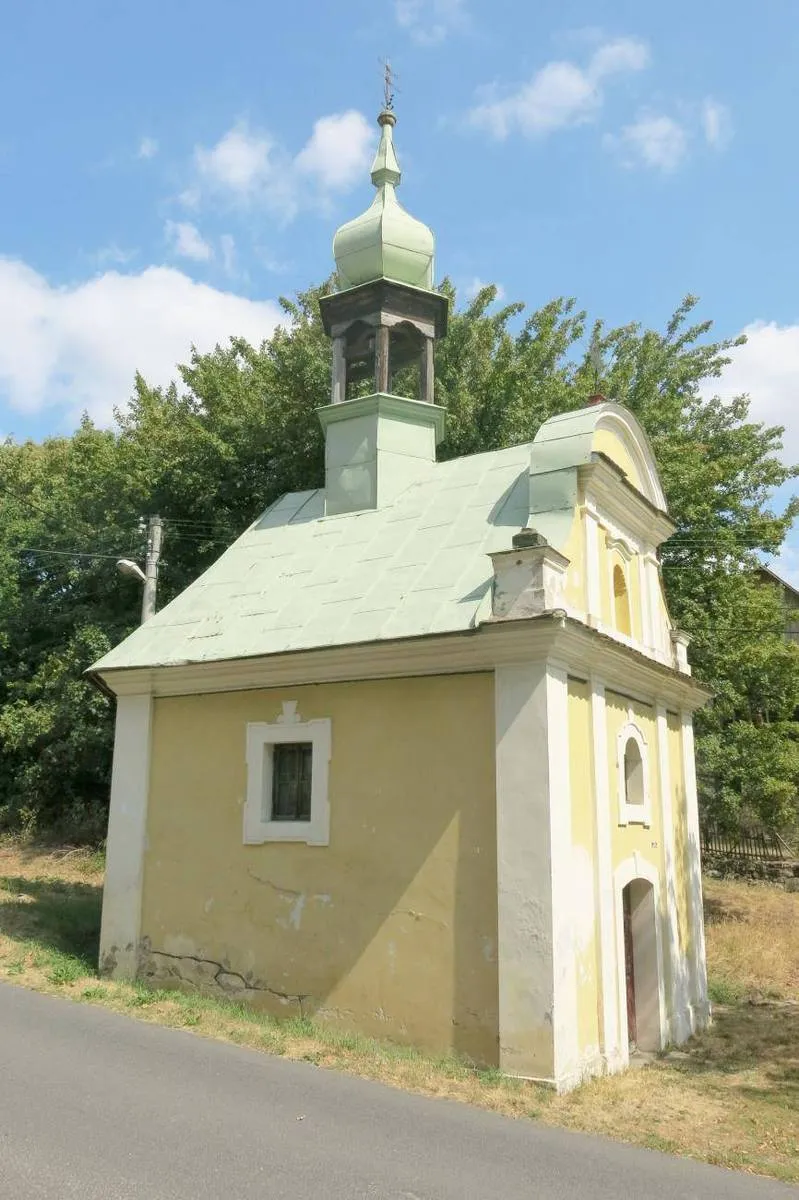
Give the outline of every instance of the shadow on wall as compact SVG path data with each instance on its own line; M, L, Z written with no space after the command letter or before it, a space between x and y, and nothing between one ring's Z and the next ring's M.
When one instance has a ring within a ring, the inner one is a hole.
M498 1062L498 1016L493 682L490 676L474 675L339 685L313 685L278 693L238 693L157 701L142 932L150 939L150 960L144 969L161 983L184 979L261 1005L276 1013L315 1015L346 1026L440 1052L449 1049L489 1067ZM330 846L322 848L291 844L242 845L243 741L247 721L274 719L284 699L296 700L303 720L330 715L333 721Z
M667 1010L674 1015L670 1035L673 1041L681 1041L690 1031L688 1024L688 1005L697 1006L695 971L698 932L694 926L692 896L701 895L701 854L698 842L689 831L684 782L680 777L673 798L673 809L675 868L667 877L667 906L664 915L664 928L668 930L668 913L678 913L677 932L678 960L676 964L670 959L668 938L664 943L664 958L666 962ZM683 887L678 890L677 881L681 876L684 881ZM697 1008L696 1017L701 1023L702 1015Z

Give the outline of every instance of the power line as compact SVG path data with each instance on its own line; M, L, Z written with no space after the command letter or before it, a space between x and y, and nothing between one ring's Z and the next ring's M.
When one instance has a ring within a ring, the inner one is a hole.
M5 483L0 480L0 489L17 500L20 504L29 506L51 522L58 521L57 516L45 509L31 498L20 493L11 488ZM81 532L80 536L103 538L108 530L89 530ZM77 534L79 530L59 522L61 526L60 532L71 534ZM63 553L79 557L83 552L64 551ZM84 556L101 557L119 557L108 555L88 554ZM61 553L59 550L52 553Z
M0 481L0 489L4 491L23 504L29 505L49 520L54 520L53 514L42 507L28 496L25 496L9 487L6 483Z
M163 518L163 520L171 525L175 525L195 527L209 527L218 528L218 523L212 519L205 521L197 521L180 518Z
M228 547L233 543L229 541L207 537L195 537L182 535L173 533L170 540L184 542L195 545L214 546L214 545Z
M16 554L29 554L51 555L63 557L98 559L107 559L116 561L120 558L121 554L108 554L97 552L89 552L73 550L58 550L45 548L27 547L15 548L11 551Z

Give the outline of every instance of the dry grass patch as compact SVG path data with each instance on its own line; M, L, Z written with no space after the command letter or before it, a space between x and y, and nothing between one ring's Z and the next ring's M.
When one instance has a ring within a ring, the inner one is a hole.
M799 1005L786 1000L718 1006L715 1027L680 1052L643 1069L590 1082L569 1095L560 1097L539 1086L503 1078L497 1071L478 1071L456 1058L432 1058L409 1048L327 1028L308 1019L277 1020L240 1005L203 996L97 979L96 969L102 878L101 857L78 851L37 851L17 845L0 845L0 978L105 1007L149 1021L376 1080L411 1091L473 1104L510 1116L633 1141L639 1144L799 1183L799 1149L796 1116L799 1105ZM795 987L796 909L798 898L767 887L712 882L708 882L708 955L715 977L743 994L789 996ZM794 948L794 964L784 962Z
M706 880L704 884L708 971L713 999L723 1003L743 999L799 999L799 893L790 893L772 885L726 880Z

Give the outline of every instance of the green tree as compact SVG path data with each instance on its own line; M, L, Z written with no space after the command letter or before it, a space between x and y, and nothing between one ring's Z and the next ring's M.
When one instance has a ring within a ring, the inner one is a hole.
M330 348L319 319L318 299L331 282L283 302L286 323L258 348L236 338L209 354L193 353L169 388L150 387L141 376L113 434L84 422L73 437L0 448L0 789L0 818L13 825L101 831L108 786L111 734L111 705L79 680L84 667L137 624L140 595L135 584L115 574L114 556L141 553L140 515L159 511L168 521L158 599L161 605L199 574L260 511L285 491L320 486L324 473L323 439L315 410L328 401ZM447 433L439 454L450 457L529 440L548 416L582 405L595 387L632 408L650 434L677 533L663 549L663 573L672 617L692 638L694 674L711 685L717 699L697 720L701 799L705 814L730 823L755 816L780 825L797 820L799 653L783 641L779 597L752 574L761 553L777 551L796 512L795 504L773 512L772 492L796 473L780 462L780 431L750 421L746 398L728 402L705 398L733 343L712 341L709 322L692 322L695 300L686 298L662 333L630 325L614 329L588 324L572 301L558 299L527 316L522 304L498 305L496 289L488 286L459 311L453 287L444 283L452 303L449 336L436 350L436 399L448 409ZM110 556L86 558L63 550ZM583 349L589 331L594 354Z

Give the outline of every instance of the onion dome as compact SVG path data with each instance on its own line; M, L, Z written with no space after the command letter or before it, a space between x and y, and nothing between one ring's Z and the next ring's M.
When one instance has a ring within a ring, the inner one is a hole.
M380 143L371 170L371 180L377 190L374 200L365 213L341 226L334 236L333 248L340 288L347 289L382 278L425 289L433 289L434 236L428 227L410 215L397 200L396 189L402 178L393 143L392 131L397 119L392 111L386 108L378 117L381 133Z

